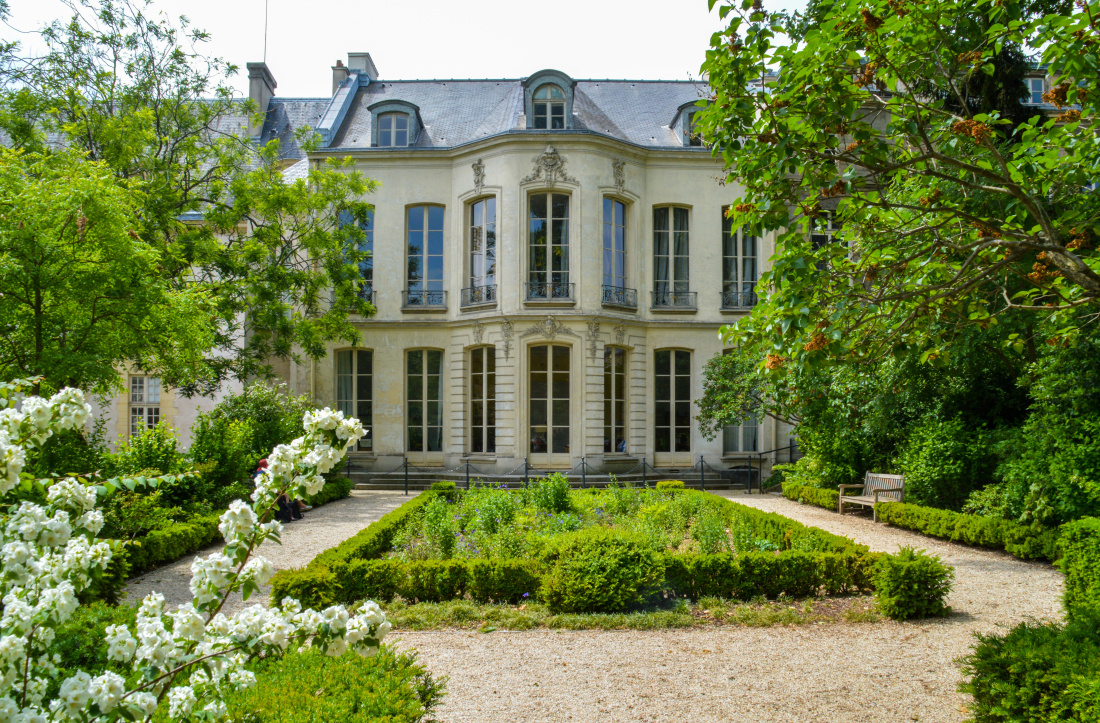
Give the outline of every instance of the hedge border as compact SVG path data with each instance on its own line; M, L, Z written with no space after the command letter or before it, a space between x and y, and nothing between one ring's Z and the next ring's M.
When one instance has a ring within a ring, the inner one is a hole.
M396 534L438 494L452 498L456 490L433 485L433 489L418 495L342 543L319 554L305 567L277 572L271 583L271 599L296 598L304 605L317 608L337 603L351 603L368 598L385 601L398 595L409 600L440 601L467 596L480 601L514 602L537 593L543 571L534 560L457 560L404 562L379 557L389 549ZM790 549L779 552L722 553L714 555L665 554L665 588L675 595L695 599L708 595L745 599L762 595L773 598L782 593L798 596L809 596L824 588L828 594L871 591L874 564L886 554L873 552L847 538L714 495L694 490L667 490L671 494L702 494L735 508L758 535L786 540L788 547L795 538L812 534L828 548L823 552L807 552Z
M1100 518L1083 518L1063 525L1060 543L1063 553L1059 566L1065 574L1064 605L1068 619L1079 619L1088 615L1100 616L1100 536Z
M1003 550L1021 559L1044 559L1050 561L1058 560L1060 528L1049 528L1022 525L1008 520L958 513L952 511L900 502L880 502L877 506L879 520L893 526L918 532L929 536L974 546Z
M784 481L782 485L782 493L784 497L800 503L808 504L836 511L839 503L839 491L826 488L817 488Z

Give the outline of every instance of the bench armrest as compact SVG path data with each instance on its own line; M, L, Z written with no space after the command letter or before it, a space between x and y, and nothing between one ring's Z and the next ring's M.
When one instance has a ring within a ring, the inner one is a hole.
M838 491L841 496L845 496L845 489L865 489L866 485L864 484L850 484L848 485L841 485L838 487Z

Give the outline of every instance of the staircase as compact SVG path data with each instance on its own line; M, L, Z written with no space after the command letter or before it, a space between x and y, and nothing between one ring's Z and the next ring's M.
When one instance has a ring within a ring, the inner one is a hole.
M720 471L708 469L701 480L698 467L682 469L662 469L655 471L648 471L644 478L641 473L615 475L618 484L640 486L644 483L652 488L660 480L682 480L687 488L717 490L747 489L750 472L744 468ZM406 489L406 474L402 471L372 473L354 467L347 475L352 481L356 490L379 490L402 491ZM441 470L437 472L426 472L410 470L407 475L407 488L409 492L418 492L428 489L435 481L452 481L460 488L466 488L467 478L463 472ZM524 475L500 475L486 476L470 474L469 484L474 485L483 482L515 488L523 487L525 483ZM572 487L602 488L611 485L610 475L589 473L583 477L579 474L571 473L566 475ZM528 484L548 473L531 471L527 479ZM758 488L758 479L754 471L751 476L753 488Z

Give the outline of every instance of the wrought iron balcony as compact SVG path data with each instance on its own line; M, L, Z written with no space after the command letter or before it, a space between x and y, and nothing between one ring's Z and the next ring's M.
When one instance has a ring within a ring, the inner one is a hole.
M438 290L407 290L402 292L402 309L407 310L434 310L432 311L444 310L447 308L446 291Z
M637 309L637 291L634 289L609 285L603 285L602 290L602 305L605 306L632 309Z
M682 292L663 290L651 292L652 298L652 308L656 310L695 310L697 307L697 292Z
M555 282L526 282L526 301L531 302L574 302L573 283Z
M740 285L740 289L734 288L728 289L722 292L721 297L721 309L728 310L750 309L757 304L757 296L754 283L748 284L744 284Z
M497 301L497 289L496 285L485 285L481 286L468 287L461 290L460 305L463 308L469 307L495 305Z
M358 294L360 298L374 305L375 303L375 292L371 284L364 284L360 289Z

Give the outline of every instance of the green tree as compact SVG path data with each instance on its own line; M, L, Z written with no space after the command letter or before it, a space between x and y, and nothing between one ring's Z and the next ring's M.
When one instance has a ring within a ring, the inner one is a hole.
M132 183L120 181L105 163L88 161L75 151L38 154L0 148L0 375L7 379L38 377L53 390L69 385L103 392L118 386L118 366L128 360L151 357L150 349L171 368L198 360L214 343L207 321L214 311L201 288L172 288L161 272L162 255L158 248L142 239L134 228L141 195Z
M770 367L818 365L841 359L872 360L915 349L927 361L945 353L963 326L986 326L1024 317L1022 332L1004 341L1026 351L1043 323L1053 336L1071 337L1100 313L1100 194L1088 185L1100 178L1100 139L1095 125L1100 57L1099 4L1082 2L1073 13L1038 15L1040 8L1012 2L973 0L917 3L906 0L839 0L818 5L826 12L800 28L785 15L767 13L751 2L721 6L730 28L714 36L704 67L715 96L699 117L699 128L726 165L729 182L746 189L731 213L734 226L776 232L778 253L759 283L764 297L751 316L725 331L731 340L771 356ZM1057 83L1047 96L1062 111L1051 119L1037 112L1013 128L1010 117L1018 100L1006 76L995 82L1003 49L1012 46L1037 54ZM829 243L810 235L832 215L840 230Z
M160 251L159 274L176 292L204 294L213 309L204 319L214 337L210 353L171 360L153 344L127 353L187 393L210 390L230 376L242 379L269 374L272 357L322 356L329 341L355 342L358 334L347 318L349 310L367 316L374 310L359 294L362 231L370 206L364 199L376 184L341 162L312 163L303 178L287 179L282 172L287 163L278 142L257 149L246 132L258 109L235 96L226 81L238 69L201 51L208 34L192 28L185 17L176 22L151 11L149 0L70 0L71 20L53 23L40 32L47 51L40 57L26 57L11 49L1 66L5 90L0 107L0 125L18 147L44 151L56 139L106 166L141 193L134 210L136 234ZM309 151L317 141L306 133L295 140Z

